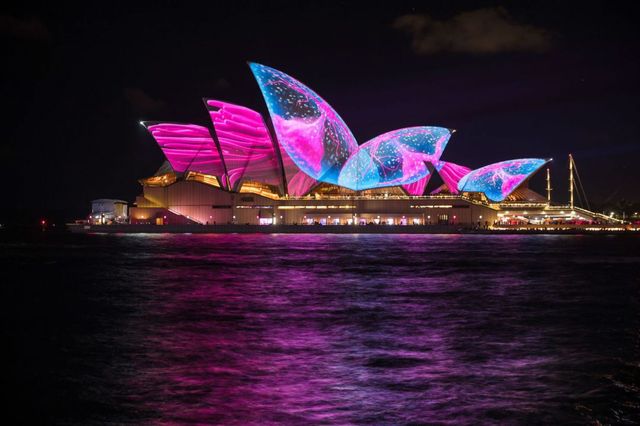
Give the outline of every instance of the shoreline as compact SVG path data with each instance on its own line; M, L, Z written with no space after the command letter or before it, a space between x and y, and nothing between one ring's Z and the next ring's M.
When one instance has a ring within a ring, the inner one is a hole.
M164 225L142 224L102 225L67 224L67 229L74 233L136 234L144 233L207 234L254 234L258 233L263 234L487 234L491 235L510 234L548 234L552 235L563 234L597 235L612 234L640 234L637 230L606 227L578 227L558 229L476 229L460 227L453 225L429 225L425 226L413 225L360 225L356 226L342 225Z

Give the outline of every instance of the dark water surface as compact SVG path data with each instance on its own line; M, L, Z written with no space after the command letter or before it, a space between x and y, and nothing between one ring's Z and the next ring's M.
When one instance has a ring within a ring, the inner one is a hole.
M399 424L630 424L640 421L640 238L627 236L421 235L83 235L39 236L22 243L18 240L0 242L3 349L9 360L4 362L4 388L13 394L3 414L17 420L54 424Z

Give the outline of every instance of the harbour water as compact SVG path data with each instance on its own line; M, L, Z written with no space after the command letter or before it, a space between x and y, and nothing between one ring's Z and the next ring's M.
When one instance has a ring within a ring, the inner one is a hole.
M2 339L9 358L5 386L12 394L6 416L18 421L54 424L425 424L633 424L640 419L640 236L526 235L53 235L0 239L0 269L2 273Z

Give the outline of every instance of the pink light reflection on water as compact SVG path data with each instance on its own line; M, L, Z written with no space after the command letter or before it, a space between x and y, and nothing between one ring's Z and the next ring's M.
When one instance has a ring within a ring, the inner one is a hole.
M20 404L9 409L10 418L34 419L27 424L425 424L637 424L638 324L638 277L640 240L631 236L517 235L161 235L41 234L29 236L9 234L1 246L6 276L20 276L21 280L5 280L4 329L8 346L7 383L17 401L29 401L30 413Z
M532 386L541 386L548 364L555 361L552 354L531 353L530 346L545 345L537 328L517 329L505 336L495 332L502 329L484 328L510 295L526 291L527 283L514 275L507 279L498 274L474 272L476 280L485 283L496 300L484 300L485 306L468 306L469 281L449 276L464 273L451 262L452 250L470 243L467 236L352 236L310 235L198 236L168 236L164 247L177 247L153 255L159 267L142 281L149 292L129 330L146 329L135 344L142 348L133 367L137 373L129 384L136 403L168 423L176 422L258 424L285 423L363 423L367 418L380 422L454 421L488 410L536 410L541 402L530 398ZM522 251L523 239L500 240L500 250ZM435 260L417 271L414 258L426 259L438 252ZM467 331L479 326L491 339ZM473 250L479 263L491 258ZM555 396L545 387L546 399Z

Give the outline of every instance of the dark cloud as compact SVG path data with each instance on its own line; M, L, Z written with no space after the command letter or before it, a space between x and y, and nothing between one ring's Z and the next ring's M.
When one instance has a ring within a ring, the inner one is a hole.
M484 54L521 51L543 51L549 48L551 43L551 36L549 30L516 22L504 8L496 7L463 12L458 14L447 20L439 21L427 15L421 14L410 14L397 17L393 24L394 28L407 32L412 36L412 43L414 51L418 54L432 54L441 52Z
M51 33L40 19L32 17L23 19L8 15L0 15L0 34L18 39L45 42L51 41Z
M216 79L213 84L214 89L219 90L226 90L231 88L231 86L230 82L226 79L221 77L221 78Z
M124 95L134 111L138 114L150 114L162 111L166 106L166 102L152 97L139 88L126 88L124 91Z

